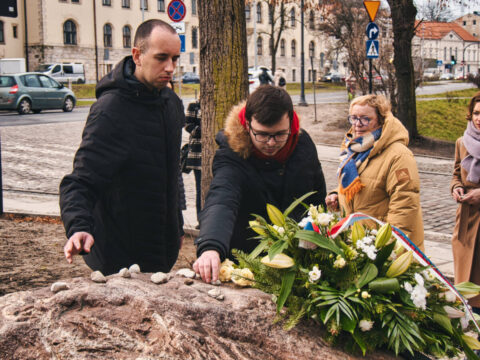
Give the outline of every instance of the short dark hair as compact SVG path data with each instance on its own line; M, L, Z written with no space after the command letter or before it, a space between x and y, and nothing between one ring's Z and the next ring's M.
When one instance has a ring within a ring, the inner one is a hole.
M290 96L284 89L270 85L261 85L247 98L245 115L248 122L250 123L253 116L261 124L267 126L273 126L281 120L285 113L287 112L291 123L293 119L293 104Z
M475 106L476 103L480 102L480 92L477 92L472 98L469 104L468 111L468 113L466 117L467 120L470 121L472 120L473 113Z
M142 53L148 50L149 43L148 40L152 32L156 27L160 27L165 30L173 34L176 34L176 31L169 24L162 20L158 19L150 19L140 24L136 31L134 39L134 47L139 48Z

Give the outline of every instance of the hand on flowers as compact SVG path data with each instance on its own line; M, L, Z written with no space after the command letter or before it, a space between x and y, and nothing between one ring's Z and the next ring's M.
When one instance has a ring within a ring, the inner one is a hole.
M214 250L208 250L203 252L199 258L194 262L193 267L194 271L201 276L202 280L207 283L214 282L218 280L220 264L220 256L218 252Z
M471 190L460 198L460 202L469 204L470 205L480 205L480 189L475 189Z
M462 198L464 194L464 188L462 187L457 187L453 189L452 194L453 199L457 202L462 202Z
M72 263L73 259L72 260L73 256L78 254L84 251L84 252L89 253L91 248L94 244L94 239L92 235L86 232L76 232L70 237L64 247L64 253L68 263Z
M326 205L328 210L334 211L338 211L339 210L338 195L339 194L333 193L332 193L325 198Z

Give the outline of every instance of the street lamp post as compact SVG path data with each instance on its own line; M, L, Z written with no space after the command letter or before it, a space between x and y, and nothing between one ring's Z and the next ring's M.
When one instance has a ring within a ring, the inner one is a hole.
M300 75L301 79L301 90L299 106L307 106L308 104L306 103L305 96L305 82L304 84L305 76L304 55L304 0L301 0L301 71Z
M465 79L465 64L466 66L465 59L465 51L468 47L476 44L477 43L472 43L463 48L462 55L462 59L463 75L463 79Z

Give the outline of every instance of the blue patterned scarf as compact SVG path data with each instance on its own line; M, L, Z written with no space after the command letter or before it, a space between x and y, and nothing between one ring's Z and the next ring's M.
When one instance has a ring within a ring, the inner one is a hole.
M380 138L382 131L381 127L376 130L363 136L352 139L347 136L346 135L345 142L346 149L341 153L340 158L341 162L337 171L337 175L340 181L339 192L345 195L347 201L353 200L354 195L362 189L365 185L360 182L359 175L357 170L370 153L376 140Z

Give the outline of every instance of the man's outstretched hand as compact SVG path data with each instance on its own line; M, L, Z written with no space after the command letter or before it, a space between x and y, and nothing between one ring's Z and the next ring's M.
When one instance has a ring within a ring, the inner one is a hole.
M92 235L86 232L76 232L70 237L64 247L64 252L67 262L71 264L73 260L73 256L83 252L89 253L94 243L94 239Z
M194 262L193 267L194 271L201 276L202 280L207 283L214 282L218 280L220 265L220 256L218 252L214 250L208 250L203 252L199 258Z

